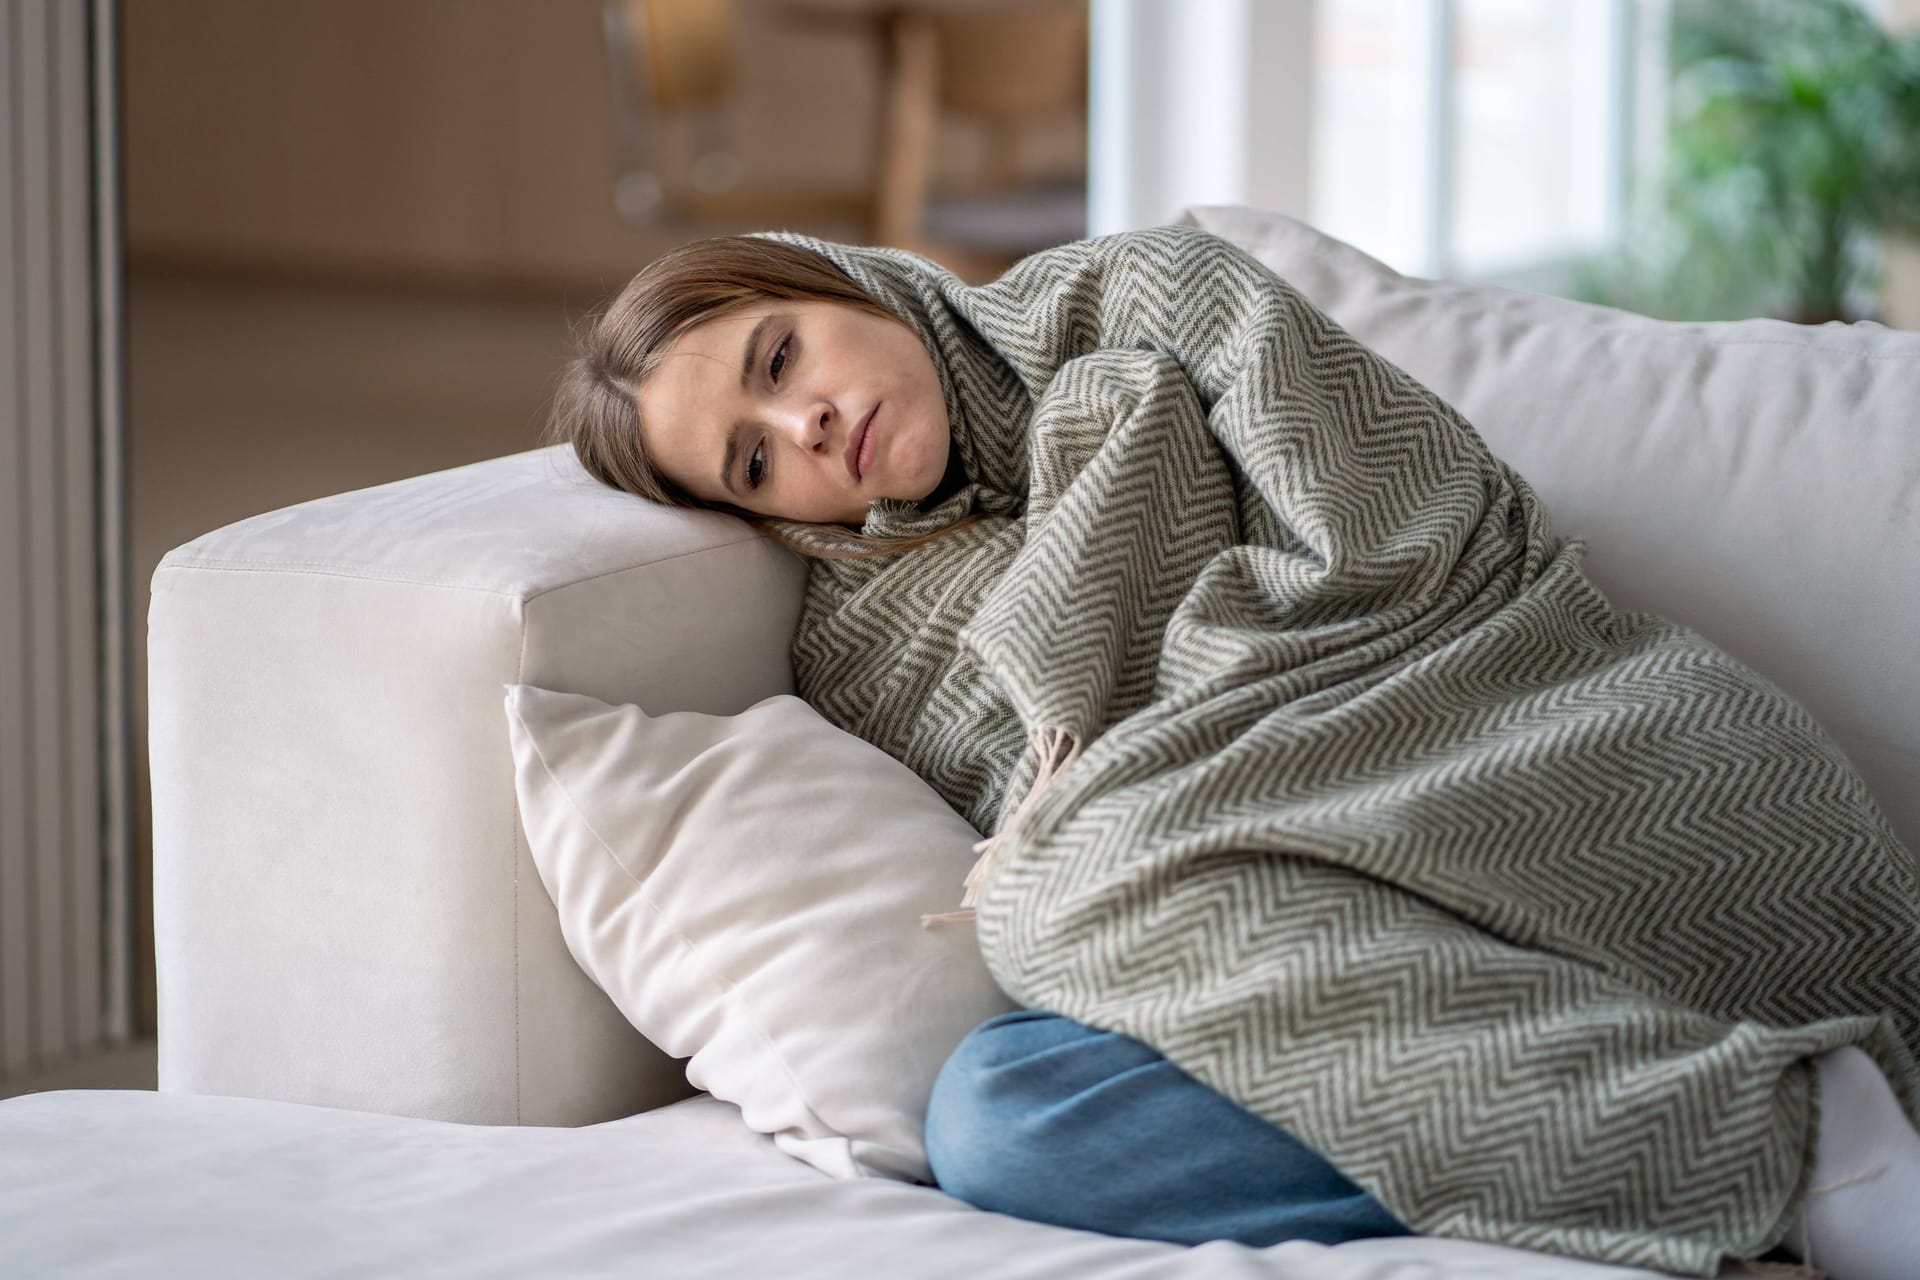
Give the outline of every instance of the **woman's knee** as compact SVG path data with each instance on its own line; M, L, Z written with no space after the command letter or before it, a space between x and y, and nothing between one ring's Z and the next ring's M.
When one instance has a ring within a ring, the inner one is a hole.
M1035 1165L1052 1153L1022 1141L1023 1120L1035 1103L1036 1076L1030 1068L1034 1056L1092 1035L1091 1030L1060 1016L1033 1010L1020 1010L988 1020L968 1033L950 1054L936 1079L927 1110L925 1140L928 1161L939 1186L950 1194L986 1208L1021 1198L1020 1182L1039 1173Z
M963 1038L938 1075L929 1105L926 1134L927 1158L941 1189L978 1207L1066 1226L1187 1243L1224 1238L1259 1245L1296 1237L1330 1243L1373 1235L1405 1234L1405 1229L1371 1198L1298 1140L1205 1086L1139 1041L1029 1009L990 1020Z

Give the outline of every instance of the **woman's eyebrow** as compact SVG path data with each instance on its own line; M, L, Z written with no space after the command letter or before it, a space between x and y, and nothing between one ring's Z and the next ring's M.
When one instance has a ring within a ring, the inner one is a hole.
M736 421L729 427L720 479L723 487L730 493L740 496L739 491L733 480L741 433L741 425ZM749 357L753 345L749 344Z
M761 319L748 335L743 353L740 375L740 387L744 390L748 388L754 364L754 358L762 336L774 319L773 315L769 314Z
M764 333L777 317L770 314L763 317L750 332L745 342L739 378L740 388L748 390L755 362L755 355ZM741 433L740 423L736 422L729 428L720 477L723 488L736 496L741 496L733 480Z

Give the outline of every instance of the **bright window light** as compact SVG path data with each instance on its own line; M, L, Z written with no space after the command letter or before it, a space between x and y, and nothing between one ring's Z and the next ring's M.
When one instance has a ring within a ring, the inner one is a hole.
M1624 215L1632 126L1632 0L1319 0L1316 10L1313 222L1409 274L1481 279L1532 271L1605 247Z

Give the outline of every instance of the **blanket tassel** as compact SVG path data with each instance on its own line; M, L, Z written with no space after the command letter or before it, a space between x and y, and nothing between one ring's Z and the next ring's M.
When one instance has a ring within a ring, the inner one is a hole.
M1067 729L1036 728L1028 735L1040 756L1039 769L1028 791L1007 821L994 835L971 846L978 856L964 881L964 891L960 910L921 916L922 928L930 928L937 923L962 923L975 921L979 890L1003 840L1010 837L1055 779L1078 758L1079 745Z

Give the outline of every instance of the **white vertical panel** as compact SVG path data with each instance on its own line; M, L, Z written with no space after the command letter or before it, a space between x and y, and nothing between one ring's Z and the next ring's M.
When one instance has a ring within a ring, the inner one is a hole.
M1620 243L1626 232L1634 151L1636 96L1634 78L1637 31L1634 0L1607 0L1607 82L1602 90L1607 104L1605 137L1606 161L1597 203L1602 211L1597 229L1599 243L1606 248Z
M1415 198L1422 215L1423 237L1420 254L1410 273L1425 276L1452 275L1452 219L1454 163L1455 84L1453 70L1456 18L1453 0L1428 0L1421 6L1416 46L1427 51L1421 70L1422 95L1425 103L1426 141L1420 156L1420 181Z
M1160 13L1162 27L1152 48L1159 59L1166 98L1159 116L1168 133L1162 144L1163 162L1150 190L1149 222L1169 222L1188 204L1244 203L1246 194L1245 141L1250 129L1247 89L1252 52L1246 47L1246 0L1179 0L1177 12L1169 20L1167 0L1137 0Z
M1434 7L1431 0L1321 0L1315 5L1311 209L1306 221L1405 273L1430 274L1431 207L1434 199Z
M1570 114L1565 145L1571 154L1589 159L1569 167L1566 230L1568 249L1579 254L1604 248L1616 227L1616 213L1625 194L1622 180L1627 154L1624 137L1629 118L1628 35L1625 6L1620 0L1585 0L1569 8L1573 57L1567 67Z
M26 316L17 270L20 241L15 198L22 180L18 141L21 130L19 0L6 0L0 11L0 262L5 263L5 290L0 295L0 434L0 1072L15 1074L31 1066L31 924L29 868L27 685L28 675L25 594L27 488L26 443L27 431L20 353Z
M1311 148L1311 115L1290 108L1312 100L1312 0L1094 0L1091 6L1089 124L1089 231L1095 235L1165 223L1188 204L1265 202L1282 212L1307 217Z
M102 703L103 625L126 626L102 591L100 544L98 306L93 23L112 20L112 5L58 0L0 0L0 340L0 1076L37 1071L84 1056L127 1034L124 1016L109 1019L109 971L104 965L105 867L125 859L103 839L102 724L124 715L124 694Z
M55 228L59 226L52 160L59 125L50 89L52 53L46 0L18 0L21 14L16 64L21 86L21 187L14 193L20 216L21 251L15 261L16 286L24 290L21 390L26 422L26 585L28 696L29 903L33 918L29 979L31 999L30 1043L37 1060L50 1063L67 1055L61 983L65 946L64 868L67 858L63 685L65 664L61 641L64 490L55 348L62 308L54 277Z
M61 297L55 376L58 389L64 494L63 558L57 570L65 589L61 651L63 656L66 798L64 859L66 1048L96 1045L102 1033L101 883L99 689L100 626L97 607L99 571L95 430L92 240L87 9L73 0L64 0L53 8L53 101L61 137L53 183L60 231L54 259Z
M1161 132L1151 117L1160 95L1151 84L1157 70L1153 55L1164 13L1157 7L1140 7L1129 0L1091 0L1089 18L1088 233L1101 236L1146 225L1138 219L1152 196L1147 179L1161 167Z
M1262 51L1248 67L1246 110L1248 125L1243 141L1246 176L1244 203L1308 220L1313 202L1316 76L1312 73L1316 46L1317 5L1300 0L1280 4L1252 0L1247 11L1249 50Z
M103 1039L108 1045L129 1042L137 1032L134 993L136 979L133 865L130 689L129 490L126 471L123 228L121 184L119 0L91 0L88 56L92 151L93 349L99 567L98 616L101 632L98 722L101 751L99 796L102 819L102 995Z

